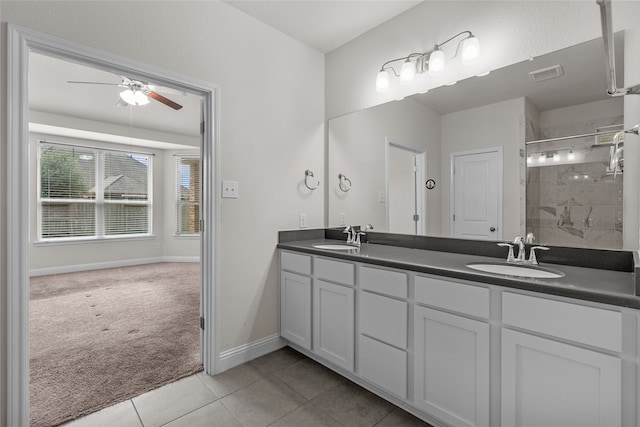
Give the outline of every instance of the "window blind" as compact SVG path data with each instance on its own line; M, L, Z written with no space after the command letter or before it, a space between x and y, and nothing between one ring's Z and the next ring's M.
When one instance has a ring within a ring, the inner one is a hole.
M177 234L181 235L196 234L200 232L200 215L201 183L200 158L193 156L176 156L177 173L176 188L177 210Z
M146 154L130 154L124 152L73 146L40 141L39 148L39 236L41 240L73 238L98 238L108 236L150 234L151 200L151 156Z

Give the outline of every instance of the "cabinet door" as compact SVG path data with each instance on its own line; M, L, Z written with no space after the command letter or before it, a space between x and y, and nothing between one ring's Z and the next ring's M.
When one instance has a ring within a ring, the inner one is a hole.
M354 368L354 288L338 285L317 279L314 283L313 308L313 351L328 361L347 370L352 372Z
M502 426L534 427L545 426L613 427L621 425L621 360L616 357L524 333L503 329L502 337Z
M287 272L281 272L281 287L280 291L281 301L281 336L285 338L291 342L309 350L311 349L311 278Z
M489 343L489 324L423 307L416 306L414 318L414 402L416 406L454 426L489 426L489 383L490 350Z

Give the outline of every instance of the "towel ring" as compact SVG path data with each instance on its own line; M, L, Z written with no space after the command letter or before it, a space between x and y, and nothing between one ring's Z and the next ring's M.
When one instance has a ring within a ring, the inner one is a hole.
M314 190L318 188L320 184L320 182L319 180L315 186L315 187L310 186L308 182L308 180L311 176L312 179L314 176L313 172L311 170L307 169L306 171L305 169L305 176L304 183L307 188L311 190Z
M351 188L352 184L350 179L345 176L345 175L341 173L338 175L339 181L339 186L340 190L344 192L348 192Z

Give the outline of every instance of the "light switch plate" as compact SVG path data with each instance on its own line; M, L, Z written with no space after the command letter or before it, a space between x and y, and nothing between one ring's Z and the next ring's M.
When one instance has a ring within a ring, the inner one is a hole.
M222 198L237 198L239 197L238 190L238 182L236 181L223 180L222 183Z

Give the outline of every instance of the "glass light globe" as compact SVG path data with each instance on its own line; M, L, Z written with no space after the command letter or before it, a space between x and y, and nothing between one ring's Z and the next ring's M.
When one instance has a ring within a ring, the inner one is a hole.
M389 72L386 70L382 70L377 74L376 81L376 91L379 93L386 92L390 86L390 79Z
M429 57L429 61L428 66L429 73L436 73L441 71L444 69L446 62L444 52L438 49L432 52Z
M400 77L401 83L406 84L413 80L416 74L416 70L415 63L407 60L407 61L403 63L400 73Z
M462 54L461 52L462 60L462 64L466 65L471 63L479 57L480 49L479 40L475 36L471 36L462 41Z

